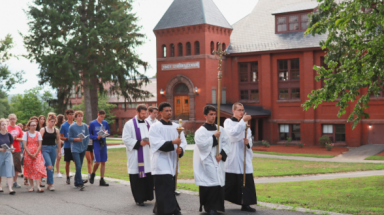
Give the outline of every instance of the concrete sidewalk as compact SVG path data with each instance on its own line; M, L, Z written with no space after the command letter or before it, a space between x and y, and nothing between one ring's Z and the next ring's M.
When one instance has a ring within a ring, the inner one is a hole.
M310 181L328 179L352 178L361 177L380 176L384 176L384 170L375 170L373 171L366 171L352 172L344 173L322 174L313 175L295 176L273 177L268 177L256 178L254 179L255 183L255 184L270 183L296 182L299 181ZM181 179L178 179L178 182L183 183L194 183L196 182L192 179L185 180Z
M344 159L363 160L369 156L373 156L382 152L383 150L384 152L384 144L371 144L367 145L364 145L349 151L345 153L335 157L334 159Z
M350 163L384 163L384 161L382 160L363 160L345 159L336 157L332 158L321 158L309 157L289 156L273 155L265 154L253 153L253 157L264 158L284 159L293 160L310 161L327 162L331 162Z

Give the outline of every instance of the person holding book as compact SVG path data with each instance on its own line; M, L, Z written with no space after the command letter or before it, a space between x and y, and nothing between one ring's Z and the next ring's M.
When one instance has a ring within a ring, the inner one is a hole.
M12 151L8 149L12 148L13 142L13 138L11 134L7 132L7 123L5 119L0 119L0 142L1 144L5 144L5 146L1 145L0 146L0 192L3 192L1 185L1 177L6 177L9 190L9 194L14 195L15 193L12 188L13 184L13 178L15 175L15 168L14 170Z
M110 133L110 129L107 121L103 119L106 117L106 113L103 109L98 112L98 116L97 119L91 122L89 128L90 139L92 139L93 143L94 155L95 161L92 174L89 181L92 185L94 183L94 179L99 166L101 163L100 174L100 180L99 185L102 186L108 186L110 185L106 183L104 179L105 169L105 162L106 164L108 157L107 152L106 135L107 137Z
M86 150L88 145L89 139L89 133L87 124L83 123L83 117L84 115L82 111L76 111L75 114L76 123L71 125L69 128L68 133L68 140L70 141L71 145L71 150L73 159L75 163L76 168L75 181L75 188L77 188L81 191L85 189L84 185L85 181L83 181L81 171L84 158Z
M8 117L10 124L7 128L7 130L12 136L14 141L13 146L15 149L12 155L13 156L13 160L15 171L15 173L13 185L14 188L18 188L22 187L17 183L17 177L19 173L22 173L21 162L21 147L20 143L22 140L23 133L22 129L18 126L16 125L17 119L16 115L11 113Z

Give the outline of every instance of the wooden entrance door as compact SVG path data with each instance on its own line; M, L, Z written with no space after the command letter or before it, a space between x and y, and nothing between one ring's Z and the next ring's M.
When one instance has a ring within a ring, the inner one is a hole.
M175 119L177 120L179 119L188 120L189 118L190 111L189 96L175 96L174 99L175 115Z

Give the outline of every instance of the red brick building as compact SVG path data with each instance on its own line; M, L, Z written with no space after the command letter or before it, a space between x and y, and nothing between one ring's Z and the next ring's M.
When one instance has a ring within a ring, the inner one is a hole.
M324 54L318 43L328 35L314 36L303 36L308 24L308 15L318 7L316 1L306 0L259 0L252 12L231 26L219 10L212 0L175 0L154 29L157 40L157 104L166 101L173 105L175 119L182 118L189 121L185 125L190 129L194 129L205 121L202 111L205 104L216 104L218 57L211 54L217 47L218 42L222 43L228 54L223 62L222 101L222 120L232 115L231 105L240 100L244 105L247 113L252 115L251 127L255 140L267 140L273 144L285 142L287 137L291 137L294 142L302 142L308 145L319 144L319 138L323 135L329 135L335 143L340 145L357 146L369 143L382 144L384 137L384 113L384 93L371 98L369 113L372 119L363 119L353 131L352 124L347 122L347 117L352 111L354 103L347 108L347 113L340 118L336 117L339 108L335 106L336 102L324 103L314 110L303 111L301 104L307 99L307 95L313 90L321 87L321 82L315 82L316 73L313 69L313 65L322 65Z

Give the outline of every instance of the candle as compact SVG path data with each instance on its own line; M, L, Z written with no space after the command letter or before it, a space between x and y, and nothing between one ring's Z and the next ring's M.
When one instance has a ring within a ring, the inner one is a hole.
M182 119L179 119L179 127L182 127Z

